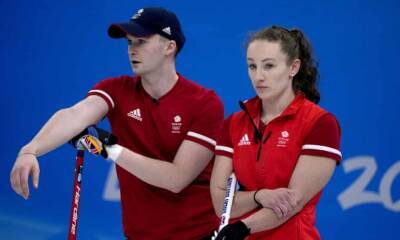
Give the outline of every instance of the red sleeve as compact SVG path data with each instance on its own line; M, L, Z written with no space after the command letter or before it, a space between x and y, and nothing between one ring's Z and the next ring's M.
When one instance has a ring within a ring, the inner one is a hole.
M327 157L335 160L339 162L342 157L340 150L340 127L335 117L331 114L326 114L319 118L310 132L306 139L302 148L301 155L309 155Z
M232 117L232 115L225 120L220 132L217 138L216 155L222 155L228 157L233 158L233 146L232 141L230 135L230 125Z
M117 92L114 90L118 87L118 83L117 85L118 78L108 78L94 85L94 87L88 92L87 96L95 95L100 97L107 103L109 112L111 112L115 107L115 101L114 96L116 95L113 93Z
M214 92L210 92L210 94L206 98L199 106L195 107L196 115L192 124L189 130L185 139L193 141L202 145L208 148L214 152L216 143L216 138L219 131L222 126L223 122L224 114L223 105L220 99Z

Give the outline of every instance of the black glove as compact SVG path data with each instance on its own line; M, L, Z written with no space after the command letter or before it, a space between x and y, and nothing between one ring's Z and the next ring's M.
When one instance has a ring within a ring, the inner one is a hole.
M221 231L218 234L215 240L242 240L246 237L250 235L250 229L240 220L236 222L231 224L226 225L223 229L222 227Z
M95 126L90 126L69 141L70 144L75 148L79 150L86 150L91 153L96 155L100 155L105 158L107 158L108 154L105 148L105 145L112 145L117 144L118 140L117 137L110 133L105 130L98 128Z

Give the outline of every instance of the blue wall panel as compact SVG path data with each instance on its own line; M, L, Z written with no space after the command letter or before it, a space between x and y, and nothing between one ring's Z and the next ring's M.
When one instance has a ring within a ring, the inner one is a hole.
M9 182L9 173L19 148L32 138L53 112L80 100L97 81L110 76L131 74L124 41L111 40L105 33L109 23L125 21L141 6L160 5L175 11L181 20L187 37L187 44L178 58L178 72L218 92L224 102L226 115L238 109L237 101L254 95L246 70L244 43L250 32L274 24L303 29L313 44L321 71L320 89L322 94L321 105L336 114L341 124L343 162L337 168L333 178L326 189L319 205L317 223L323 239L399 239L400 215L400 165L398 120L400 116L398 93L400 86L398 78L400 49L400 2L395 0L377 1L310 1L273 1L265 0L243 1L114 1L104 0L90 1L64 0L54 1L0 0L0 57L1 81L3 85L0 104L3 111L0 121L2 128L0 177L0 239L24 239L43 240L66 239L68 227L75 153L69 146L64 146L49 154L40 158L41 168L40 188L31 192L30 200L26 201L12 192ZM122 239L118 186L111 163L88 156L85 164L79 224L79 239Z

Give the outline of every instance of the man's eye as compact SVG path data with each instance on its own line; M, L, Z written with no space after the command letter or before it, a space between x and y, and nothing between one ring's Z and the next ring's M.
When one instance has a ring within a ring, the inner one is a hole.
M136 46L140 46L146 43L146 40L144 39L137 39L136 41L135 39L134 45Z
M129 46L139 46L144 44L145 42L146 44L146 40L144 39L140 39L132 40L128 39L127 41Z

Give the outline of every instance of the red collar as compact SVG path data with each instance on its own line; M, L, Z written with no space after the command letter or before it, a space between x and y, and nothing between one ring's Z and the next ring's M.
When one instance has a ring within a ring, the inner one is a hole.
M303 104L305 100L305 96L304 93L298 93L296 96L289 105L282 113L280 116L288 116L296 114L300 108Z
M250 115L256 124L257 123L258 123L260 119L261 108L262 103L261 99L257 96L253 98L248 100L244 103ZM296 114L304 102L305 101L305 97L304 93L298 93L292 101L285 109L277 118L289 116Z
M152 99L150 100L154 101L154 99L151 95L147 93L142 84L142 80L141 76L137 75L133 78L136 79L136 91L142 94L147 98ZM182 80L182 76L178 73L177 72L178 78L178 79L174 86L166 93L157 100L159 101L169 95L171 95L171 92L175 92L180 88Z

